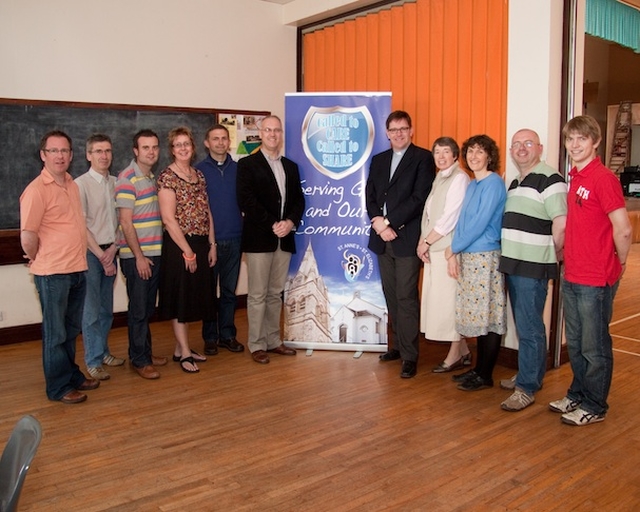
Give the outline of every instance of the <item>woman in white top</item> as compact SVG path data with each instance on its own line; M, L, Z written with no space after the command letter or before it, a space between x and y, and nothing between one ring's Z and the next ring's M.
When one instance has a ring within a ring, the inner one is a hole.
M433 373L445 373L471 364L471 354L465 341L456 330L455 319L457 280L449 275L448 266L458 264L457 257L446 260L444 255L446 248L450 246L454 229L458 220L465 193L470 180L467 173L458 166L459 147L455 140L449 137L440 137L434 142L432 150L438 171L425 205L422 220L422 231L416 254L424 263L421 308L421 329L427 339L451 342L450 350L444 361L432 369Z

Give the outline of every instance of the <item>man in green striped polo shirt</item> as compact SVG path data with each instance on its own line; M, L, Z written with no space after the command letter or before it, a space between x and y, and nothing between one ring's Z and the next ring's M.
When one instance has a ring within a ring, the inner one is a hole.
M509 185L502 228L502 250L499 270L506 274L506 281L519 343L518 358L518 370L512 395L500 405L504 411L521 411L535 401L534 395L541 387L546 368L547 350L547 339L543 316L549 279L558 279L558 260L562 258L567 208L567 186L562 176L540 159L544 148L537 133L529 129L521 129L513 135L510 150L511 157L520 174Z

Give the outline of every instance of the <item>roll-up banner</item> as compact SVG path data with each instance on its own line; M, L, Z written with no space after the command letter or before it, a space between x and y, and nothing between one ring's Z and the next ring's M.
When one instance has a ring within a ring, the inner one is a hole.
M390 148L384 123L391 110L391 93L298 93L285 95L285 155L298 164L306 203L303 219L296 233L296 253L292 258L284 298L284 340L294 348L386 352L388 316L380 279L376 256L367 247L371 226L366 210L365 188L371 156Z

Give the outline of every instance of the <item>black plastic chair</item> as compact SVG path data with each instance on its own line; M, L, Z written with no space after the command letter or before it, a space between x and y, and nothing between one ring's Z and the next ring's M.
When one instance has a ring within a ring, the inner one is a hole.
M20 419L16 425L3 452L0 461L0 512L12 512L16 511L22 487L28 470L40 443L42 435L42 430L39 421L32 416L28 415Z

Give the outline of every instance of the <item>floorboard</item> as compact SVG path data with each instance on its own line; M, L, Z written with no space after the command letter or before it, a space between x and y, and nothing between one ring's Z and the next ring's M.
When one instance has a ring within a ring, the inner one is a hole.
M273 356L269 365L255 365L248 353L234 354L224 350L201 365L201 373L189 376L171 361L157 381L144 381L127 366L111 369L112 378L90 393L87 403L70 406L46 400L39 342L0 346L0 447L4 445L16 421L25 414L32 414L41 421L45 435L24 486L20 511L313 511L598 510L633 511L640 507L640 481L637 470L640 454L640 409L635 400L640 383L639 294L640 246L634 245L629 267L616 298L612 327L615 363L609 413L604 423L581 428L564 425L546 404L564 395L572 377L569 365L548 372L535 404L520 413L506 413L498 406L509 394L498 387L474 393L459 392L448 375L429 372L447 353L444 345L422 344L417 378L399 379L400 363L379 363L378 354L366 353L356 360L349 352L314 351L310 357L300 350L296 357ZM155 353L170 356L174 345L169 322L152 324ZM113 354L126 355L126 329L113 329L110 343ZM238 313L239 339L246 339L246 310ZM495 380L511 376L511 369L496 367ZM192 339L199 339L199 325L191 327ZM77 358L82 361L81 341Z

